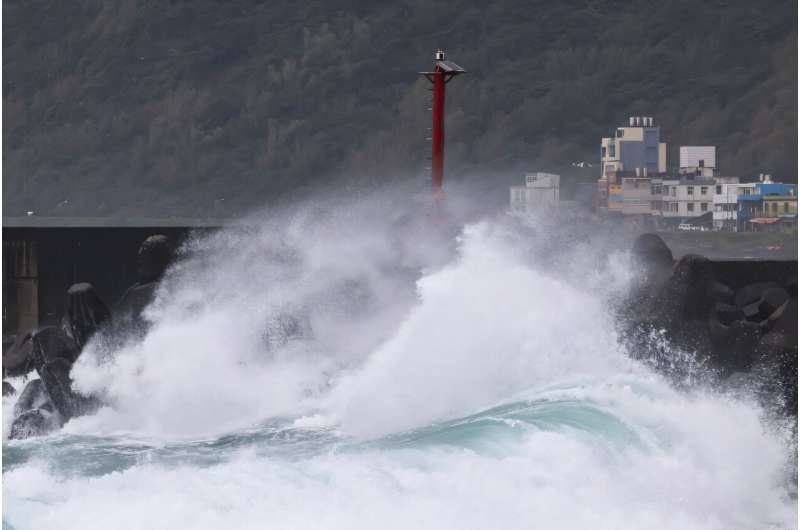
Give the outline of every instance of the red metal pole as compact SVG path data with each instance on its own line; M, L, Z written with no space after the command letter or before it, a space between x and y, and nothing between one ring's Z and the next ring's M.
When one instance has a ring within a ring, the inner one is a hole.
M432 119L431 138L432 146L431 169L432 184L434 195L440 197L442 192L444 173L444 128L445 86L453 77L465 73L464 69L451 61L446 61L444 52L439 48L435 54L434 71L421 72L432 84Z
M432 159L431 166L432 184L434 193L438 195L442 190L444 171L444 118L445 96L445 85L444 74L438 66L432 76L433 91L432 112Z

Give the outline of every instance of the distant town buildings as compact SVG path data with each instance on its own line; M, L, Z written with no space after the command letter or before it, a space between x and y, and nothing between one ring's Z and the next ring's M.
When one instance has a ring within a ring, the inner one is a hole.
M556 174L538 172L525 175L525 186L512 186L510 189L510 201L511 211L517 213L533 213L541 210L545 208L550 208L558 206L560 196L560 176Z
M616 129L614 137L601 138L601 163L603 176L615 181L615 176L622 174L644 176L651 174L662 173L666 171L666 144L660 142L660 127L656 126L652 117L630 117L627 126L621 126Z
M656 126L652 117L629 117L627 125L616 128L614 137L601 138L601 174L597 182L595 205L597 212L649 220L660 229L699 229L737 231L750 231L764 229L797 230L797 210L796 185L773 183L768 176L762 176L758 183L742 183L738 177L718 175L715 146L680 146L679 151L679 167L671 172L667 172L666 161L667 143L662 141L660 128Z
M713 177L716 169L716 150L715 146L680 146L679 170L680 174L707 177Z
M666 144L660 141L660 127L656 126L652 117L630 117L627 126L617 127L614 137L601 138L601 177L598 181L597 195L599 208L630 215L641 213L644 209L642 201L650 202L650 198L645 199L641 191L647 177L666 172ZM623 178L636 179L624 183ZM628 190L627 203L624 189ZM645 187L649 187L648 180Z
M746 232L769 231L791 231L797 229L797 184L774 183L769 175L760 175L759 182L754 183L752 187L744 188L738 197L737 210L737 230Z
M713 202L714 206L713 219L713 229L719 231L737 231L737 222L738 196L744 193L745 188L751 189L755 187L755 183L741 184L738 177L717 177L715 181Z
M713 207L713 198L715 182L714 178L681 175L679 179L663 178L654 179L655 186L662 188L660 209L652 209L650 213L665 220L681 220L687 218L697 218L702 216L706 217L709 225L712 217Z
M530 213L556 207L573 212L589 211L653 225L657 229L736 231L740 232L763 231L797 231L797 184L775 183L769 175L760 175L757 182L742 182L738 176L723 176L718 173L715 146L679 146L679 168L667 169L667 143L662 141L660 129L651 117L629 117L627 124L617 127L613 136L601 138L600 163L601 173L593 188L594 200L586 201L582 192L579 201L559 201L560 175L539 172L525 175L525 186L510 187L511 212Z

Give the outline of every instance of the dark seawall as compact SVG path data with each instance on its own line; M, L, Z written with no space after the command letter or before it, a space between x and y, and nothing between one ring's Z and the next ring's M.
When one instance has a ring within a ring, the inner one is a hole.
M736 380L748 379L765 401L789 414L797 414L798 323L797 262L796 252L787 251L786 239L744 237L738 240L735 234L702 234L704 246L717 241L725 243L715 247L711 258L702 252L696 235L665 237L653 233L639 236L632 247L642 272L621 310L625 340L629 341L632 351L678 379L685 378L691 369L684 366L687 352L701 366L709 367L717 380L723 382L736 375ZM749 257L757 248L775 259Z

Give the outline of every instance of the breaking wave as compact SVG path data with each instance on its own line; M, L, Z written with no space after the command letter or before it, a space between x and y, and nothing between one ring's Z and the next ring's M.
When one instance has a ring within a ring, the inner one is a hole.
M4 443L4 528L565 528L797 528L795 492L789 486L790 434L766 419L756 404L706 389L680 390L628 355L619 344L612 305L632 274L625 253L616 251L614 238L590 227L514 220L503 216L468 219L455 199L444 214L434 216L388 192L354 201L313 203L248 219L239 226L187 242L181 260L169 271L147 316L152 326L144 337L111 348L101 338L89 345L72 372L78 389L100 395L108 405L94 415L74 419L54 436Z

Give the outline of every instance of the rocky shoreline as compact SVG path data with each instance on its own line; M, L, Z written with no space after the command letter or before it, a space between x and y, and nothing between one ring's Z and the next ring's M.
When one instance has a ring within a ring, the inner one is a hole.
M73 284L67 291L67 308L59 326L45 326L18 335L14 343L3 355L3 377L25 376L32 372L38 373L39 379L30 380L22 390L15 404L9 435L10 440L43 435L58 429L71 418L92 412L99 406L98 398L91 396L84 396L72 390L71 368L92 338L102 335L105 341L121 341L133 334L142 333L146 324L142 318L143 309L152 301L159 280L174 256L174 246L171 240L162 234L147 238L139 248L137 264L138 282L129 288L111 311L90 283ZM8 381L3 381L3 396L12 395L15 390Z
M750 378L754 390L766 404L785 413L797 415L797 260L711 260L698 254L686 254L676 261L667 244L657 234L645 234L638 237L633 246L633 255L642 273L620 309L622 334L628 343L630 351L677 379L691 376L692 367L720 382L736 378Z

